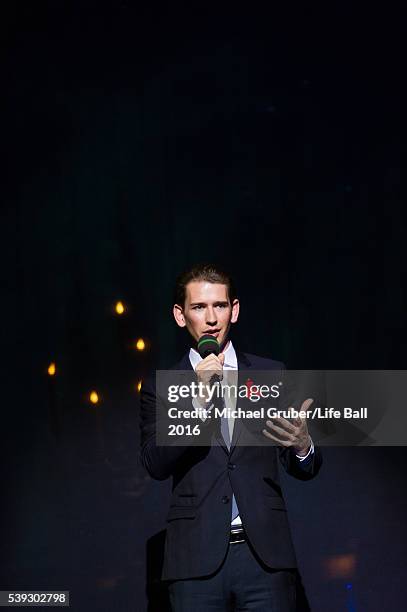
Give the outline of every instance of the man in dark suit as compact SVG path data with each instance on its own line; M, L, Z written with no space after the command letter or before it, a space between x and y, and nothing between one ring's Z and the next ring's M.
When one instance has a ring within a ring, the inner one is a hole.
M188 330L195 348L202 335L211 335L219 343L221 352L202 358L193 347L174 369L191 372L207 391L207 395L189 400L193 408L201 409L198 421L209 433L210 443L204 446L169 445L163 446L157 444L156 418L165 403L152 382L146 381L142 388L141 401L141 461L152 477L161 480L172 477L172 495L167 521L163 579L169 581L170 600L174 612L200 612L238 610L285 612L295 612L296 560L278 474L279 460L288 473L303 481L314 478L322 462L320 452L311 441L305 419L288 420L280 418L266 420L261 431L262 445L244 445L244 426L239 418L222 418L218 430L210 416L213 409L208 392L215 375L219 381L233 373L281 370L284 366L279 362L236 351L229 337L230 327L239 317L239 304L232 281L228 275L214 266L200 265L178 277L173 312L176 323ZM301 407L307 409L312 400L306 400Z

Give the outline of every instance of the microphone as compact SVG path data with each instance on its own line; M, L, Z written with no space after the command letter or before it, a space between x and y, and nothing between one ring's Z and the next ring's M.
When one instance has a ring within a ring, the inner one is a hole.
M211 354L219 355L220 351L220 346L216 338L209 334L205 334L200 337L198 341L197 348L198 352L203 359Z
M209 334L205 334L200 337L198 341L197 348L198 352L203 359L211 354L219 355L220 351L220 346L216 338ZM221 378L218 374L214 374L209 381L211 386L216 383L221 381Z

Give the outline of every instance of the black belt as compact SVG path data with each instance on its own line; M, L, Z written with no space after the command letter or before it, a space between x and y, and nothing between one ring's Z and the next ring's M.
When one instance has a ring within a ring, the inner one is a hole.
M244 529L240 526L236 526L236 527L232 526L231 528L230 537L230 541L229 539L230 544L241 543L246 541L246 534Z

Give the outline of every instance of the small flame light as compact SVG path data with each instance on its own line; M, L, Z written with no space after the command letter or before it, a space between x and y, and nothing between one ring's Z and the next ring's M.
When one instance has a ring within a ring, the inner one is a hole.
M48 367L48 369L47 371L49 376L55 376L56 372L56 364L53 362L51 362Z
M99 401L99 396L97 392L96 391L92 391L89 396L89 399L92 404L96 405Z
M145 341L141 338L139 338L136 343L136 345L135 345L137 350L142 351L144 350L146 345L145 346Z
M120 301L118 301L115 306L115 312L119 315L121 315L125 312L125 308L124 304Z

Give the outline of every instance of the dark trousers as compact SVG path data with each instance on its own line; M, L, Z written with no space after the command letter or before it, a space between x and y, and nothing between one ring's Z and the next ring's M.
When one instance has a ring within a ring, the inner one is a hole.
M245 611L256 612L295 612L296 606L296 570L272 570L265 565L258 559L248 542L230 544L224 561L219 569L209 577L174 581L169 584L169 592L172 612L241 612Z

